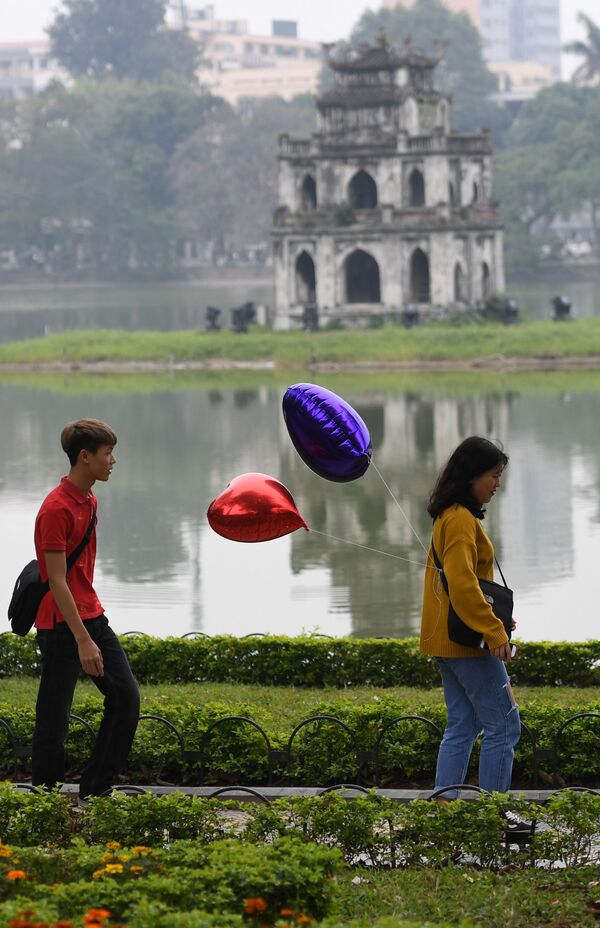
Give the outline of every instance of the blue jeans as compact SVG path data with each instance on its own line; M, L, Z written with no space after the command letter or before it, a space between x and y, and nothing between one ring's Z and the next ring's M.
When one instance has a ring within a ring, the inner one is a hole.
M515 746L519 741L521 730L518 708L515 702L506 668L502 660L487 655L475 658L437 658L441 673L448 718L439 752L436 773L436 788L465 783L470 758L475 741L482 731L484 736L481 747L479 767L479 786L488 791L506 792L510 789ZM449 790L445 797L451 799L458 795L458 791Z

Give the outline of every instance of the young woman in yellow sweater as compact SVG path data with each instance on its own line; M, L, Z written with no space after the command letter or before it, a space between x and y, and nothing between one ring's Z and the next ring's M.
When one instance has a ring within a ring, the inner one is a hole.
M421 652L436 657L441 673L448 718L438 757L435 789L464 784L473 745L483 730L479 769L479 783L484 790L506 792L510 787L515 746L520 738L520 720L504 661L511 659L511 648L502 623L494 614L479 586L478 579L493 580L494 552L492 544L482 526L485 509L499 487L508 458L494 443L479 437L469 437L454 451L439 478L429 500L428 511L434 520L432 541L447 579L449 596L445 593L437 570L432 566L425 571L424 595L420 644ZM449 640L447 623L449 600L464 623L482 634L488 649L466 647ZM451 800L458 795L458 790L448 790L443 797ZM435 564L431 549L427 564Z

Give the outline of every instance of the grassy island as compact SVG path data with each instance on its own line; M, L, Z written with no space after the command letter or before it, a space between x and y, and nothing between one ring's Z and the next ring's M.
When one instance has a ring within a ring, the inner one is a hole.
M258 366L285 369L319 367L383 368L388 367L544 367L600 364L600 316L558 324L548 321L528 321L514 327L491 323L431 323L409 330L397 325L387 325L379 329L283 333L254 328L246 334L240 335L225 331L215 333L196 330L171 332L108 330L71 331L34 339L0 345L0 367L20 366L137 365L206 367L217 366Z

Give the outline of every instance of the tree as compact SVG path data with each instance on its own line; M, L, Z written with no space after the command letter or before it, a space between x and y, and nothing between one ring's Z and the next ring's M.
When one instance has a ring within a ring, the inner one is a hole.
M83 264L97 276L131 273L132 261L140 274L165 273L172 265L172 244L178 233L169 173L170 162L176 147L197 130L212 110L223 102L182 85L140 85L131 81L105 80L101 82L80 81L72 91L56 85L22 105L19 146L0 153L0 242L6 247L17 247L24 253L34 252L42 257L47 270L73 274Z
M578 210L588 210L592 228L594 246L596 254L600 255L600 152L598 148L598 141L600 130L600 91L589 94L588 106L585 118L580 121L573 132L562 131L557 142L564 154L565 162L563 169L558 174L554 191L554 198L561 215L567 216Z
M564 45L564 51L584 59L574 73L572 79L575 84L581 85L598 82L600 78L600 28L588 16L580 12L577 20L587 29L587 43L579 40Z
M48 32L56 59L75 77L85 76L98 79L110 76L143 80L159 80L169 73L187 81L194 81L199 49L187 32L165 29L166 0L63 0L64 11L58 13Z
M567 217L577 210L589 209L597 247L600 247L597 215L600 208L600 157L597 153L597 138L600 131L600 89L582 88L566 83L557 83L542 91L524 107L507 137L507 148L497 156L495 168L496 186L506 227L506 254L509 273L521 274L527 270L534 270L540 258L540 246L545 236L550 236L552 222L559 215Z
M268 239L273 211L277 202L277 136L285 131L297 135L310 134L314 124L314 105L307 95L287 103L279 98L242 100L236 112L228 107L212 113L213 117L177 149L171 164L171 177L175 195L180 226L197 239L213 243L217 251L224 251L229 246L258 243Z
M438 48L436 43L443 41L448 43L444 60L438 70L438 80L442 90L453 95L453 124L460 131L471 131L484 127L492 128L497 136L504 132L510 122L510 116L506 110L490 101L490 97L497 89L497 79L487 68L483 60L481 38L476 28L466 13L454 14L439 0L418 0L409 8L399 5L393 9L388 8L365 12L352 32L352 42L373 41L382 28L391 42L401 44L407 38L430 54L435 54Z

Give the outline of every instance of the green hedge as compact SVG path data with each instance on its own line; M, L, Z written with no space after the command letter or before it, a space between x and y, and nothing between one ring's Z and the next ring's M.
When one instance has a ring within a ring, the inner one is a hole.
M436 661L419 653L417 639L369 639L271 636L242 638L228 636L192 638L154 638L142 635L120 637L135 674L140 683L223 682L307 687L371 685L381 687L404 686L431 687L440 685ZM511 676L515 685L540 686L600 686L600 640L580 643L525 642L521 644L521 658L510 665ZM33 634L23 640L8 632L0 635L0 676L37 675L39 671L39 658Z
M348 865L368 865L375 868L444 867L451 861L468 863L495 871L506 866L528 868L543 860L553 867L576 868L594 861L600 836L600 795L568 790L554 795L545 805L529 803L511 796L482 797L473 802L458 800L443 806L433 801L395 802L372 794L348 800L343 793L333 792L317 797L294 797L268 803L246 803L233 815L233 804L179 794L128 796L121 794L93 799L84 811L71 805L67 796L56 793L20 793L8 784L0 784L1 838L8 847L20 846L12 855L25 871L34 870L37 882L58 883L65 872L74 882L87 878L100 868L98 846L110 847L118 859L113 843L133 847L141 845L158 849L152 860L166 853L172 866L205 861L211 847L222 848L233 834L241 847L281 848L283 842L303 841L322 848L335 849ZM505 844L505 811L513 810L538 824L531 848L525 853ZM289 893L281 902L306 907L307 901ZM68 848L44 857L39 844ZM7 856L0 855L0 866L9 865ZM258 886L243 891L259 895ZM107 871L96 875L100 879L111 876ZM69 850L69 840L75 838L75 848Z
M359 780L367 785L398 786L431 785L440 738L430 727L413 720L391 727L381 742L378 770L373 750L383 729L401 715L421 715L443 729L446 720L443 706L419 705L384 697L367 705L357 705L349 700L317 704L314 715L335 716L349 727L355 739L338 723L326 720L309 723L296 734L288 766L278 756L273 763L273 782L291 785L319 786ZM206 743L204 765L197 759L184 760L177 737L160 722L141 721L129 759L127 779L136 783L167 782L192 785L229 784L263 785L268 783L268 754L264 737L249 723L226 722L215 729ZM147 700L143 707L144 714L159 715L171 722L181 734L186 750L197 751L203 735L212 723L228 716L252 717L266 732L273 750L280 751L287 747L292 729L282 730L275 714L242 704L211 703L200 706L188 702ZM578 719L567 727L560 738L558 769L565 784L600 784L600 753L598 749L600 719ZM532 699L520 708L522 719L535 736L538 749L551 750L558 728L575 713L570 707ZM67 743L69 761L68 780L79 775L89 755L92 739L88 730L73 721ZM0 718L7 719L22 744L31 742L34 724L34 706L20 707L0 703ZM0 726L0 776L18 779L28 775L30 758L13 759L7 734ZM516 786L529 785L535 768L530 740L524 734L516 751L514 774ZM102 702L94 697L83 700L76 711L97 729L102 715ZM539 762L542 783L550 783L552 760L546 759ZM600 714L600 701L587 703L586 711ZM474 773L478 755L475 751L471 767Z

